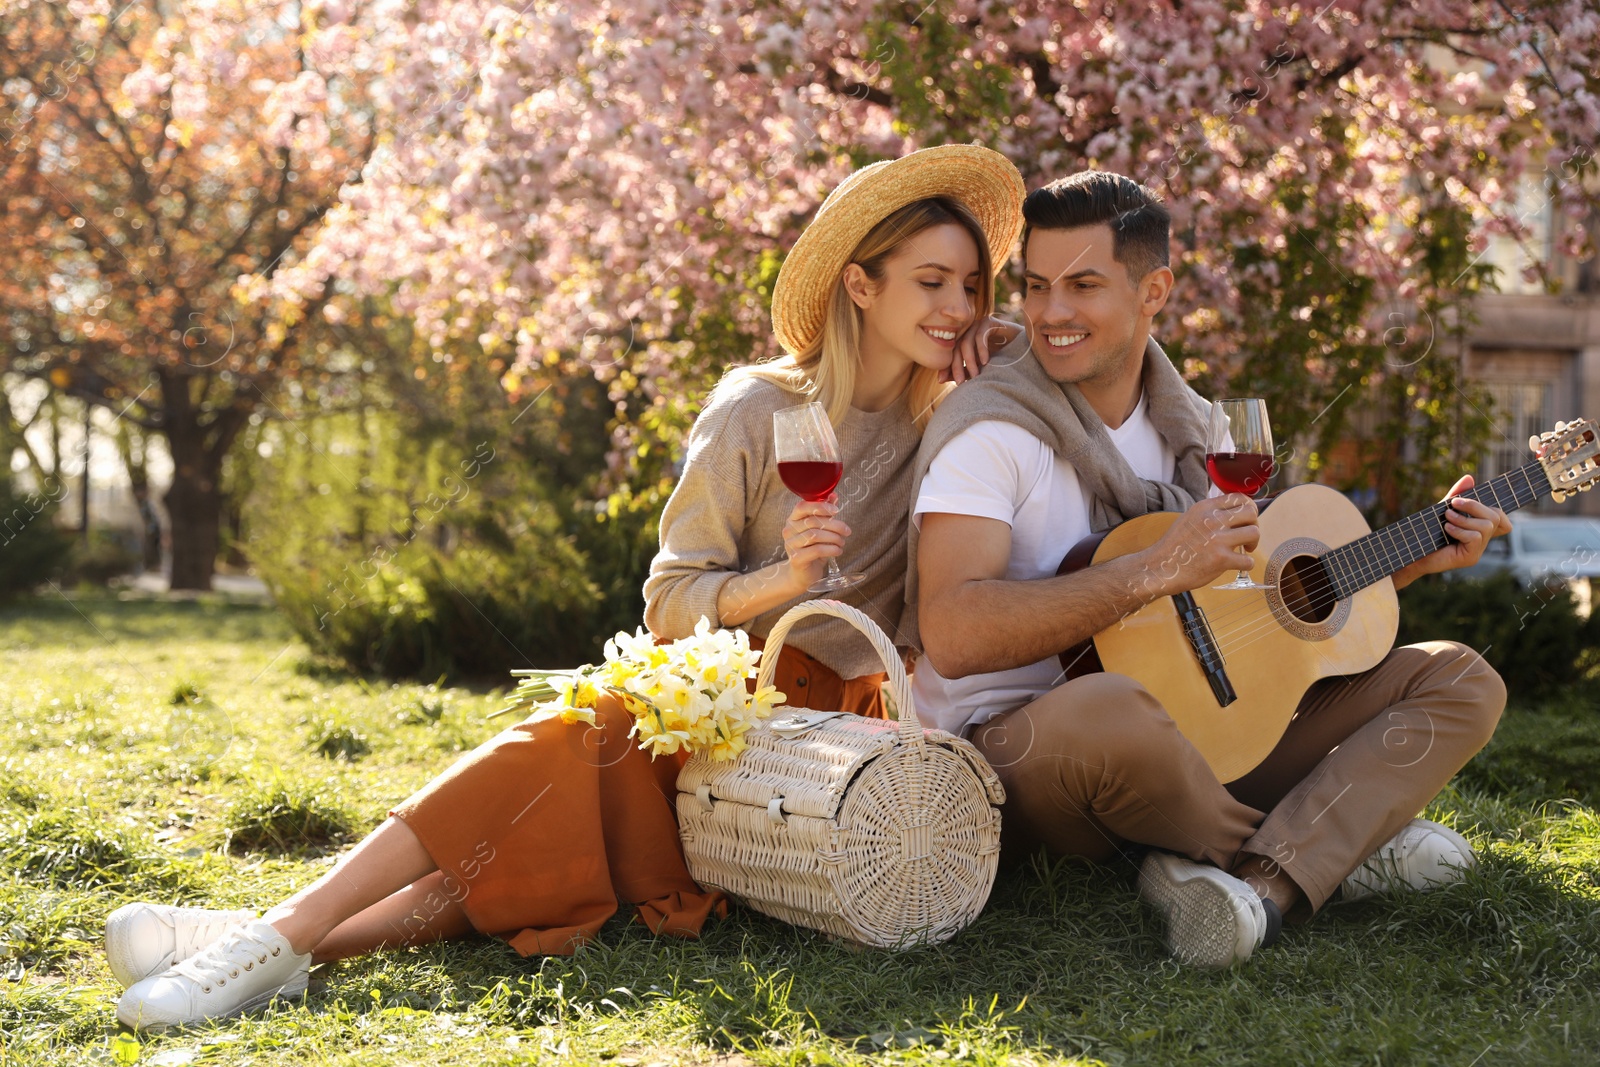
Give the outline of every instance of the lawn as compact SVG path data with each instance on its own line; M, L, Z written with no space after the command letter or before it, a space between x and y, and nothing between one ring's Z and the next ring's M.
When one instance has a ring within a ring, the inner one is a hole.
M485 721L503 691L380 683L323 671L268 607L204 597L192 602L123 602L103 594L14 605L0 614L0 972L0 1065L96 1064L521 1064L556 1059L624 1065L906 1062L1173 1064L1205 1063L1532 1064L1594 1063L1600 1055L1600 693L1578 693L1543 709L1512 705L1493 744L1429 809L1470 837L1483 861L1464 883L1439 892L1332 908L1244 966L1221 974L1184 970L1163 956L1156 919L1134 899L1132 866L1030 862L1003 873L981 920L947 945L895 955L861 952L741 911L694 943L655 937L619 918L596 945L571 958L524 959L492 939L403 950L315 971L310 995L234 1024L133 1041L114 1021L115 984L97 944L108 912L132 899L263 907L317 874L400 798L504 723Z

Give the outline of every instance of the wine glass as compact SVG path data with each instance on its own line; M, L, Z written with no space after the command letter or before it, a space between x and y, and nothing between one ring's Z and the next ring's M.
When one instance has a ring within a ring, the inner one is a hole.
M1275 472L1274 447L1264 399L1254 398L1219 400L1212 405L1207 441L1206 468L1212 482L1222 491L1254 497L1265 488ZM1251 580L1248 570L1241 570L1233 582L1213 587L1220 590L1268 589L1272 587Z
M774 444L780 478L788 488L806 501L823 501L833 492L841 477L843 465L834 431L823 404L812 402L774 412ZM827 575L808 587L808 591L818 593L847 589L865 580L864 573L841 573L836 557L827 560Z

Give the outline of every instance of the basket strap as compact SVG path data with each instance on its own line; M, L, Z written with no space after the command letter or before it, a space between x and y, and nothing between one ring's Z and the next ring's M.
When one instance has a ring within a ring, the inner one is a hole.
M757 681L758 688L771 685L776 669L779 651L791 627L803 618L815 615L827 615L847 621L871 641L888 673L892 696L899 719L899 728L902 742L915 745L920 749L924 742L921 723L916 715L909 684L900 655L889 638L875 622L856 608L837 600L819 599L805 602L787 611L773 627L767 637Z

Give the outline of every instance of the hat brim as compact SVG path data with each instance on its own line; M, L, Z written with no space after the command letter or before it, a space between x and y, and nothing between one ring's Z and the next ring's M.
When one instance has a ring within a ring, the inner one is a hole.
M896 210L924 198L946 197L959 201L972 212L986 236L993 270L997 272L1009 256L1023 226L1022 205L1026 190L1020 172L1004 155L979 145L947 145L918 150L898 159L871 164L851 174L828 197L782 263L773 294L772 321L775 334L788 353L799 354L812 343L824 326L829 299L851 255L871 230Z

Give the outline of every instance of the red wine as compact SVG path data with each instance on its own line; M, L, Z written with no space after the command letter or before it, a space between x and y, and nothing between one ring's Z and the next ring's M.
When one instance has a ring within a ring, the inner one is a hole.
M1207 471L1213 483L1224 492L1237 493L1253 496L1263 488L1273 475L1275 468L1274 458L1269 454L1241 452L1209 453L1206 458Z
M824 499L835 489L842 475L842 462L812 461L790 461L777 463L780 476L786 487L808 501L819 501Z

